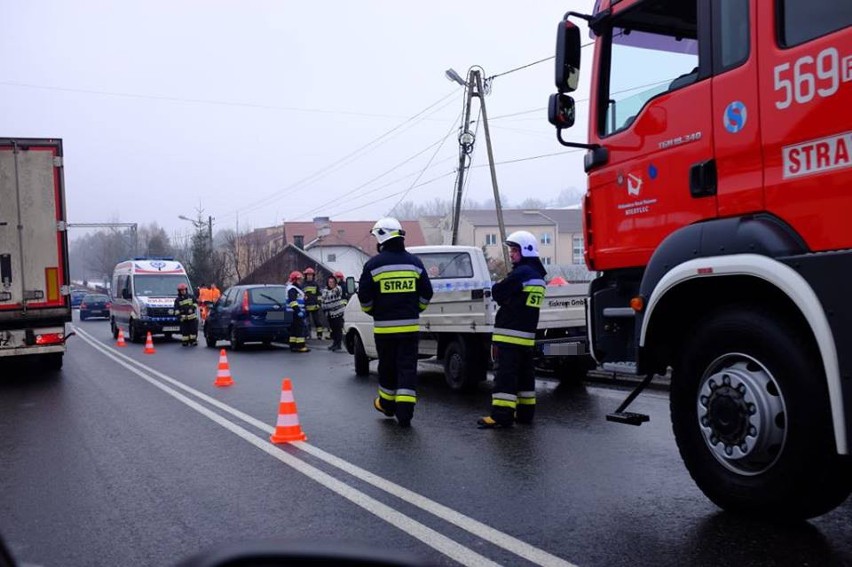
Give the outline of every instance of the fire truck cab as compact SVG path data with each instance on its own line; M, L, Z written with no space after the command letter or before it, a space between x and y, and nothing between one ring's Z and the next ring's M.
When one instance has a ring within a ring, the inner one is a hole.
M584 201L585 256L588 267L600 274L591 286L587 312L590 346L605 369L650 376L672 370L671 417L677 444L690 474L707 496L722 508L752 514L802 518L822 514L843 502L852 489L852 308L842 281L852 273L852 2L830 0L600 0L591 16L569 12L557 28L556 93L550 97L549 116L563 145L586 148L587 191ZM587 21L594 43L587 144L565 141L563 130L573 125L577 105L569 94L578 87L581 46L578 19ZM607 419L638 425L649 418L625 411L641 386Z

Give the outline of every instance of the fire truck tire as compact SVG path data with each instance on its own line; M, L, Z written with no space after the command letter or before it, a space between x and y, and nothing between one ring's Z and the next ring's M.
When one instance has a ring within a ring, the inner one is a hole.
M852 462L836 452L826 384L819 358L809 345L810 341L790 323L759 309L742 306L728 308L704 320L684 335L692 337L672 374L670 408L674 433L679 450L688 471L700 489L719 507L735 513L777 519L801 520L828 512L843 502L852 489Z
M365 351L362 340L359 334L355 333L353 340L353 344L355 372L356 376L365 376L369 375L369 359Z

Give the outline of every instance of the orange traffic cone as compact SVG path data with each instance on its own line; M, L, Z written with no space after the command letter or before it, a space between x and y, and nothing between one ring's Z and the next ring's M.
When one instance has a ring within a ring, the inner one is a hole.
M127 346L125 340L123 332L120 328L118 331L118 335L116 345L118 347L125 347Z
M282 389L279 406L279 413L274 433L270 437L271 442L277 444L295 441L306 441L306 436L300 426L295 402L292 391L291 383L289 378L284 378L282 385Z
M219 358L217 376L213 386L224 387L232 386L234 382L231 375L225 349L221 349Z
M155 350L153 344L152 336L150 331L148 331L147 334L146 342L144 350L144 354L155 354Z

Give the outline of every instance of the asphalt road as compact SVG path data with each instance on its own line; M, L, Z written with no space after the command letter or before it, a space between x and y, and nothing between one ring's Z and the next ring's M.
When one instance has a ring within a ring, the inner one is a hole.
M681 463L669 428L667 396L661 392L644 393L631 409L651 414L651 422L639 428L605 422L604 415L618 405L626 392L593 386L565 388L545 379L537 383L538 413L535 425L500 431L478 431L474 421L488 410L489 392L461 395L448 391L439 373L424 366L413 428L403 430L371 408L378 379L354 377L351 356L318 348L305 355L259 346L228 354L234 387L214 388L219 350L181 347L178 342L157 341L155 355L143 355L141 345L115 348L106 321L74 322L81 335L71 339L62 374L46 374L27 364L2 373L0 394L0 533L21 563L50 566L105 565L172 565L199 551L231 542L283 539L291 542L361 544L376 550L391 550L438 565L852 565L852 500L831 513L807 523L780 525L747 521L721 512L696 489ZM282 378L290 377L306 442L277 447L267 442L276 420Z

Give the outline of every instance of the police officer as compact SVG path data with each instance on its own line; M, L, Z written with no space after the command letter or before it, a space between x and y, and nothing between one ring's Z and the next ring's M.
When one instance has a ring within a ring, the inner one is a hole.
M174 310L179 315L180 329L182 337L182 346L197 346L198 319L197 310L197 303L195 297L188 292L188 286L184 283L180 283L177 287L178 295L174 302Z
M314 326L317 339L322 340L324 333L324 328L322 312L320 309L320 291L318 283L316 282L315 271L313 268L309 267L304 270L304 282L303 289L305 297L305 305L309 319L305 322L310 326ZM311 333L308 329L308 335Z
M535 399L533 355L540 308L544 296L546 271L538 256L537 239L528 231L516 231L508 236L505 243L508 247L513 268L503 280L492 286L492 297L499 305L492 336L492 343L498 348L497 359L498 365L492 397L490 415L479 419L477 423L479 428L487 429L513 426L513 422L532 423L535 411Z
M298 352L300 353L309 352L310 349L306 347L305 319L307 315L305 309L305 295L302 289L303 274L298 271L292 271L289 276L288 280L287 293L288 307L293 313L293 320L290 329L289 344L291 352Z
M358 295L362 309L374 318L374 334L378 353L379 395L374 401L374 408L388 417L395 416L401 426L406 427L410 425L416 402L417 362L419 330L419 313L427 307L433 294L432 286L420 259L405 250L404 241L405 232L397 219L386 217L376 222L371 231L376 240L379 253L367 262L360 277Z

